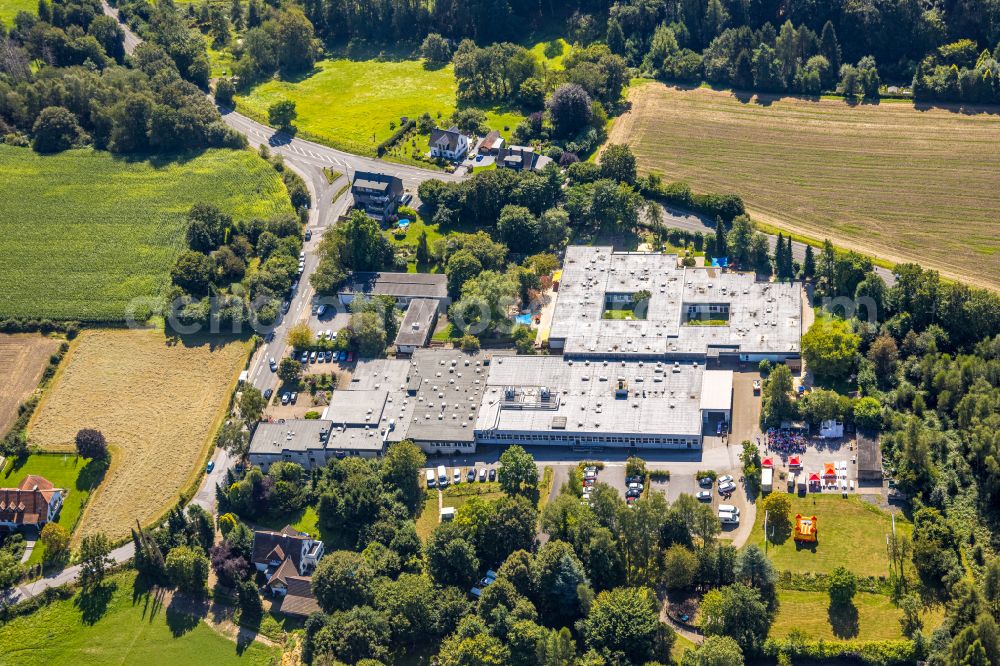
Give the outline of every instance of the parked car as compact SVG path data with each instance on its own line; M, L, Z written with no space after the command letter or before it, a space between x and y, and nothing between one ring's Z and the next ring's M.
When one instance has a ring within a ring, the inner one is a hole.
M290 403L295 404L297 400L297 392L292 392L290 398Z
M325 354L323 351L319 351L317 355L317 363L324 363L326 358Z
M309 354L307 351L303 351L300 358L300 363L304 364L308 363L309 358Z
M720 494L727 494L735 491L736 487L735 483L729 482L724 483L720 483L718 490Z
M290 302L288 300L284 300L281 308L282 314L284 314L288 312L290 306Z
M733 513L738 516L740 512L739 508L734 505L728 504L720 504L717 509L721 512Z
M282 405L286 405L290 403L291 394L288 392L284 392L281 397L281 401Z
M277 364L274 358L275 357L270 357L269 360L269 365L270 369L273 373L277 368Z
M307 241L311 240L312 236L312 231L308 229L305 232L305 241Z
M699 485L704 488L710 488L713 484L713 479L710 477L702 477L699 481Z
M327 351L325 354L325 359L327 363L329 363L333 362L333 356L334 352L332 351Z
M631 489L636 490L640 492L644 489L644 485L642 483L634 482L633 482L628 484L628 488Z
M315 313L318 316L322 317L325 313L327 309L327 305L325 304L320 304Z
M338 359L336 359L340 362L342 362L346 361L347 357L347 353L341 350L338 354Z
M273 390L272 388L268 388L263 392L263 396L265 400L270 400L270 399L273 394Z
M346 362L353 362L353 353L352 351L348 351L346 355Z
M212 472L215 466L215 465L214 461L209 461L207 465L206 470L209 474L210 473Z
M485 482L487 478L487 472L485 468L480 468L478 471L478 480L481 482Z
M626 499L631 498L637 498L641 496L641 492L635 489L628 489L625 494Z
M706 490L702 490L697 493L696 497L700 501L711 501L712 495L710 491Z
M328 339L333 340L334 336L334 335L331 329L326 329L325 332L325 337Z
M734 477L730 475L723 475L717 479L720 484L725 483L732 482L734 481Z
M408 193L405 193L401 198L401 204L405 206L409 204L411 200L412 202L412 194Z
M488 474L489 480L491 481L495 481L497 477L497 470L494 468L490 468Z
M753 391L755 395L760 393L761 389L761 382L758 378L753 381Z
M299 256L299 260L302 261L305 259L305 253L304 251L300 251Z
M454 470L453 479L453 483L458 485L461 481L461 469L456 467Z
M470 468L467 474L467 481L471 483L475 481L476 476L476 472L474 468Z
M310 353L309 360L310 363L315 363L317 355L316 351L314 351Z

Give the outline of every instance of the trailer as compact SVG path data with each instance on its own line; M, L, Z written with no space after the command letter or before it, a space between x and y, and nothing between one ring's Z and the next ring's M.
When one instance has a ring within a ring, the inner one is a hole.
M761 488L763 492L771 492L773 483L773 469L769 467L765 467L762 471L761 478Z

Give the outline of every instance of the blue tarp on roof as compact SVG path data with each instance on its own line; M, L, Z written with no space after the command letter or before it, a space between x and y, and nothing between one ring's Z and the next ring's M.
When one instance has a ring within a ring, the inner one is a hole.
M721 257L717 258L713 258L711 262L711 266L719 268L726 267L728 266L728 257Z

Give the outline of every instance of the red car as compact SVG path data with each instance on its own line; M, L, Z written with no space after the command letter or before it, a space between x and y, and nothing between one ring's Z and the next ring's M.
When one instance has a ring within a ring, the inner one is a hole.
M347 352L346 362L352 362L353 360L353 354L352 350Z

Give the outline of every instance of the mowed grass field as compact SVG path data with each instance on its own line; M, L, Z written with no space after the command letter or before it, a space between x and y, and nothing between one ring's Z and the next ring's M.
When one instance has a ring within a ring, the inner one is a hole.
M13 26L13 21L19 11L24 11L33 15L37 14L38 3L32 0L0 0L0 21L4 22L8 29Z
M899 608L893 605L889 596L862 592L857 593L853 601L858 614L855 619L848 613L829 612L829 594L825 592L788 590L778 590L779 607L770 631L770 637L783 638L794 630L803 631L810 640L841 640L854 639L866 641L904 639L899 621L903 614ZM941 623L944 613L943 607L939 605L927 609L923 615L925 631L930 632Z
M777 569L797 573L829 573L838 566L844 566L860 576L887 576L889 563L886 548L886 536L892 529L890 515L855 496L846 498L832 494L826 495L810 493L804 497L792 495L791 521L797 513L817 517L818 543L815 547L799 547L790 535L780 543L768 542L767 553ZM764 513L759 510L749 542L764 546L763 529ZM898 534L908 535L912 534L912 525L897 511L895 521Z
M178 500L178 495L197 478L240 371L244 368L250 345L238 340L227 344L200 339L173 343L157 330L86 330L76 339L28 427L29 443L48 451L73 451L76 431L90 426L103 432L112 450L112 465L85 510L74 539L100 531L114 539L124 538L137 520L143 524L158 518Z
M203 621L170 603L163 605L153 591L137 585L134 571L111 576L106 584L114 587L102 610L100 604L82 600L79 594L72 599L56 602L28 615L16 618L0 627L0 663L24 666L155 664L164 666L198 664L262 666L281 663L280 649L267 647L257 642L242 646L215 631Z
M162 294L169 283L169 271L185 242L186 215L193 204L202 201L216 204L237 219L264 218L292 209L287 192L277 173L252 151L212 150L188 158L160 161L134 161L91 150L74 150L51 156L41 156L28 149L0 145L0 262L5 277L0 305L0 317L71 319L102 322L124 321L133 298L147 299Z
M374 155L377 145L392 135L391 121L398 125L401 117L416 118L426 112L446 126L456 107L456 87L452 65L437 69L425 69L422 60L401 60L395 61L329 59L318 61L312 74L292 81L267 80L237 98L237 111L266 124L267 110L272 103L285 99L294 100L298 116L295 124L299 136L356 154ZM504 109L486 110L488 126L508 135L523 117L518 113Z
M608 142L631 144L642 172L659 171L668 180L686 180L697 192L734 191L743 197L752 216L759 221L820 240L829 237L835 244L894 262L911 261L979 286L1000 287L1000 154L1000 106L981 112L960 112L938 108L918 110L910 103L849 106L838 100L773 99L760 96L744 102L729 92L706 89L682 90L647 81L630 89L631 110L616 120Z
M66 491L62 507L55 522L71 532L77 524L82 510L90 494L103 478L105 466L102 462L94 462L79 458L75 453L55 454L43 454L31 454L23 461L18 461L14 466L10 466L0 480L0 485L7 487L16 487L27 475L39 475L51 481L53 485ZM39 540L27 563L32 564L43 561L44 546Z
M35 390L49 361L50 356L57 352L62 341L58 339L32 334L0 334L0 366L3 370L3 380L0 384L0 436L5 435L16 419L18 406Z

